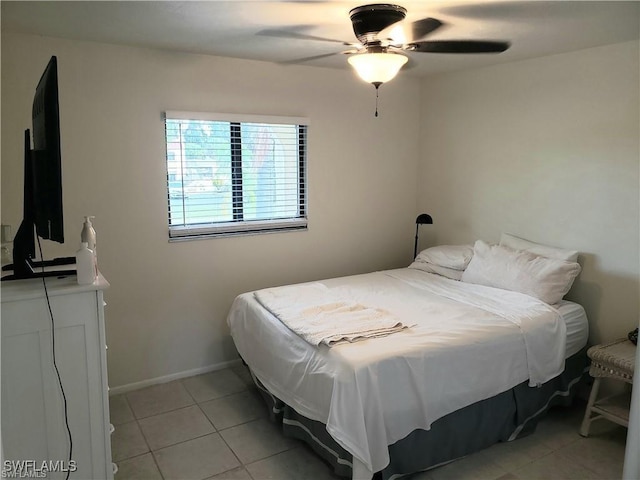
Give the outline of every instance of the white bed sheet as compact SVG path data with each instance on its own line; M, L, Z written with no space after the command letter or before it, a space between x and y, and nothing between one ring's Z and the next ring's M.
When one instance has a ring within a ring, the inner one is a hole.
M411 318L416 327L387 337L331 347L315 347L304 341L259 304L251 293L241 295L234 301L228 321L237 349L257 377L269 390L304 416L325 423L330 434L371 472L382 470L389 462L387 447L417 428L428 429L433 422L449 413L502 392L530 378L530 369L521 325L485 310L425 291L422 285L434 283L437 289L457 288L458 282L413 269L399 269L322 281L327 286L348 293L360 303L388 309L403 318ZM574 303L562 302L555 310L530 297L515 293L536 302L536 308L562 314L554 317L559 321L551 330L563 333L555 350L565 358L581 348L580 343L586 341L584 309ZM494 289L464 284L466 289ZM507 291L499 290L498 297ZM554 323L547 317L548 326Z

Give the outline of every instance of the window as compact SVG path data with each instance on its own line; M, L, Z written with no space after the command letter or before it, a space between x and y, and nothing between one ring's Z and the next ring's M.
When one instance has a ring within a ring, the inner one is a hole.
M271 231L305 229L307 225L306 166L307 120L299 118L167 112L165 121L168 203L169 237L174 239L218 235L244 234Z

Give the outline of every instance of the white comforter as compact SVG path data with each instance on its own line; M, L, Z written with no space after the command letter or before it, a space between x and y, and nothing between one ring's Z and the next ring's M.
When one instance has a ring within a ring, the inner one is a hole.
M559 374L564 369L565 349L565 325L555 309L529 296L488 287L458 282L413 269L400 269L328 280L322 283L361 304L390 311L404 322L415 326L389 336L355 343L314 347L300 338L260 305L251 294L244 294L235 299L227 320L237 349L254 373L271 392L304 416L325 423L331 436L354 456L354 468L357 460L369 473L379 471L389 463L388 446L403 438L416 428L429 429L433 422L454 411L507 390L526 380L532 385L540 384Z

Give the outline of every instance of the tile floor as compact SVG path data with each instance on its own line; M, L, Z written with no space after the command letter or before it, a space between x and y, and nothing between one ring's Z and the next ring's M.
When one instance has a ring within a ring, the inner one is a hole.
M266 407L245 368L239 366L110 397L111 422L116 426L112 438L112 456L119 469L115 480L157 479L172 480L208 479L227 480L337 480L328 467L300 441L285 438L268 419ZM585 405L580 404L573 408L551 410L533 435L511 442L497 445L444 466L405 478L413 480L477 479L498 480L553 479L590 479L605 480L621 478L624 454L626 430L607 421L593 422L590 438L580 438L578 431Z

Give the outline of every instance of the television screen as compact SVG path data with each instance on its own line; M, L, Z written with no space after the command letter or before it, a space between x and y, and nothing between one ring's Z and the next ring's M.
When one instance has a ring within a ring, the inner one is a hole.
M13 275L3 276L1 280L8 280L47 276L56 276L74 274L76 270L44 271L44 267L73 263L74 257L59 258L47 261L34 262L36 236L64 244L62 193L62 175L58 94L57 58L52 56L37 86L32 108L32 120L33 150L29 130L25 130L23 219L14 239L13 246L13 265L3 266L2 270L13 270Z
M57 59L54 55L50 60L37 86L32 109L33 144L34 194L35 211L34 216L37 235L44 239L49 239L64 244L62 196L62 182L58 94Z

